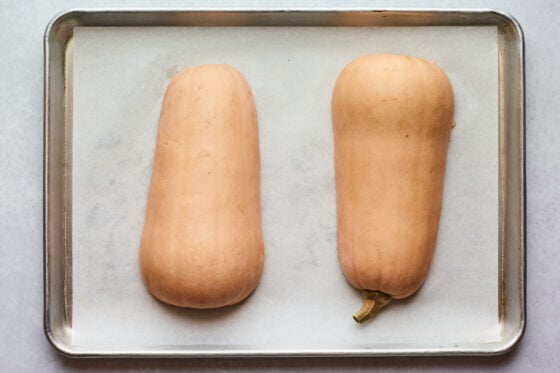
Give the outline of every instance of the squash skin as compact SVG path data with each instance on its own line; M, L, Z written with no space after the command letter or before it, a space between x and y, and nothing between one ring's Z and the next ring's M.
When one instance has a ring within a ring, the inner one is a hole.
M440 217L448 143L453 124L454 102L452 86L444 71L433 63L419 58L386 54L364 56L356 59L346 66L336 81L332 98L332 119L334 132L338 238L338 256L344 275L351 285L359 289L382 292L396 299L408 297L420 288L428 273L435 247Z
M264 267L264 248L261 223L260 196L260 160L256 111L250 87L240 72L228 65L204 65L181 71L170 82L162 104L147 207L139 254L140 269L144 283L151 294L163 302L182 307L199 308L217 308L237 303L249 296L258 285Z

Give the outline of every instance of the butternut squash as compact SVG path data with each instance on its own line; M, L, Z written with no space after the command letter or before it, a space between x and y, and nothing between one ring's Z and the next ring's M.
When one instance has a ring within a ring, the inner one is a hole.
M260 205L260 162L256 111L250 87L240 72L228 65L204 65L182 71L173 78L166 91L161 110L150 187L139 255L141 274L146 287L159 300L176 306L196 308L215 308L237 303L248 297L258 285L263 271L264 255Z
M364 306L353 318L362 323L375 314L392 299L407 298L419 289L427 276L436 243L441 207L448 144L453 123L454 97L451 84L443 70L431 62L419 58L386 54L362 56L349 63L340 74L335 84L332 99L332 118L334 133L338 239L338 256L343 273L350 284L363 291Z

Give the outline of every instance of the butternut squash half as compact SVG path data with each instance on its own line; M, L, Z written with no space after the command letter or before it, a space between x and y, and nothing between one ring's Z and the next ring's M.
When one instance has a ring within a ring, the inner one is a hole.
M353 318L361 323L375 314L392 299L406 298L416 292L424 282L430 266L436 243L441 208L447 152L454 113L454 97L451 84L444 71L433 63L419 58L394 55L368 55L356 59L347 65L337 79L332 96L332 118L334 133L338 239L338 254L343 273L350 284L363 291L364 306Z
M151 294L163 302L182 307L201 308L215 308L237 303L249 296L259 283L263 270L264 255L260 203L260 162L256 111L250 87L240 72L228 65L205 65L181 71L173 78L168 87L162 104L144 227L141 240L139 259L143 281Z

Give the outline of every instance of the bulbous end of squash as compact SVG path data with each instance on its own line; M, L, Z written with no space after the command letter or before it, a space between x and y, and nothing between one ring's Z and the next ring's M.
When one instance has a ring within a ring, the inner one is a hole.
M385 293L378 291L362 290L362 294L364 302L360 310L353 315L354 320L360 324L365 322L373 317L378 314L381 309L385 306L391 302L391 296Z

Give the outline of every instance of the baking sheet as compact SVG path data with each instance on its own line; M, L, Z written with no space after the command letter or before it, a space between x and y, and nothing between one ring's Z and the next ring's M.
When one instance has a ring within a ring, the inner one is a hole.
M119 347L128 349L167 345L193 349L215 348L236 349L265 346L269 349L339 349L386 345L437 346L498 341L498 108L497 27L364 28L221 27L203 28L78 28L74 29L73 156L73 298L72 344L104 348ZM394 302L369 325L357 325L350 316L361 306L360 293L349 286L343 278L336 258L336 219L330 100L333 84L339 72L352 58L369 53L393 53L414 55L435 61L448 73L456 93L456 127L451 134L442 213L437 247L429 276L420 292L409 300ZM261 152L263 226L266 252L265 270L258 290L243 304L222 310L200 311L169 307L152 298L141 283L137 259L161 101L169 79L181 68L204 63L229 63L242 71L252 87L258 112Z

